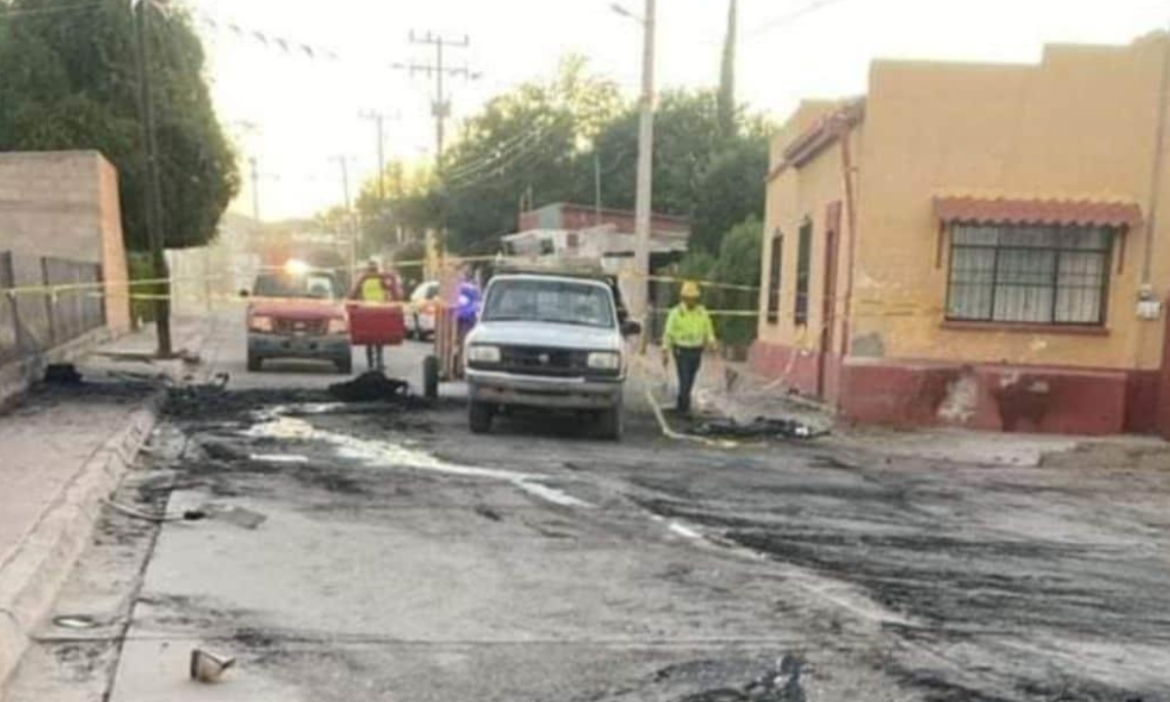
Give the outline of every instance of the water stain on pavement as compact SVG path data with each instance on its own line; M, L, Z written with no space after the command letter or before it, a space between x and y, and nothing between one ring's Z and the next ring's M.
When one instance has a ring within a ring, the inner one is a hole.
M594 505L544 483L545 477L538 474L464 465L446 461L422 450L409 446L404 442L368 439L316 427L304 418L280 415L278 408L276 416L249 427L242 435L249 438L267 440L316 442L330 446L337 455L371 467L386 468L402 468L439 473L453 476L506 482L543 501L565 507L590 508Z

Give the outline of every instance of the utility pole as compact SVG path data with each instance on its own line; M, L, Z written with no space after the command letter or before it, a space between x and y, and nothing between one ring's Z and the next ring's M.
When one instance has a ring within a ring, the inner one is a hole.
M378 190L379 200L384 203L387 197L385 185L385 165L384 142L384 124L386 115L379 111L375 110L367 110L360 113L360 118L374 121L376 132L376 139L378 166Z
M132 11L135 19L136 37L136 63L139 109L142 126L146 165L145 213L152 277L157 280L166 280L169 276L165 258L163 235L161 229L162 211L160 198L161 190L154 108L151 92L148 67L150 63L148 38L151 0L133 0ZM168 358L173 355L170 321L169 281L160 285L161 294L154 301L158 358Z
M352 220L350 189L349 181L348 158L344 155L334 156L340 167L341 178L343 190L345 218L344 225L349 234L350 253L349 258L349 274L355 277L357 268L357 231Z
M435 97L432 103L432 115L435 119L435 148L437 168L441 169L445 142L445 121L450 115L450 101L446 93L445 78L450 77L471 80L479 79L480 75L472 72L465 66L461 68L451 68L445 64L445 48L467 49L471 41L466 35L458 39L447 38L429 31L424 35L417 35L411 30L410 39L411 44L433 46L435 50L435 59L433 63L425 63L393 64L393 68L409 71L412 77L417 71L435 79Z
M594 201L594 226L599 228L601 221L602 199L602 178L600 157L595 148L593 155L594 177Z
M633 315L645 321L649 320L648 288L649 282L645 276L650 275L650 241L652 230L652 193L655 91L654 64L655 60L656 0L645 0L643 23L642 93L641 98L635 217L635 238L634 265L636 270L635 291L631 304Z
M249 163L252 191L252 209L253 219L259 223L260 218L260 211L259 188L260 175L258 167L258 158L252 155L249 159Z

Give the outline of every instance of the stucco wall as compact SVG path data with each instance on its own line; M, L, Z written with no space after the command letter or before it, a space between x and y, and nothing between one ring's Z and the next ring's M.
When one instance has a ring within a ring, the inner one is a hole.
M837 142L827 147L816 158L799 168L789 167L774 173L767 184L766 229L763 244L760 309L767 311L773 240L778 232L783 234L779 314L776 322L770 322L764 313L759 319L758 337L761 342L797 350L794 357L785 350L783 360L775 360L767 365L782 368L801 390L812 391L816 376L816 364L810 356L819 350L825 324L824 293L826 282L827 208L845 200L841 143ZM846 303L844 296L847 289L849 237L846 212L842 209L837 237L837 298L833 303L833 351L840 352L843 344ZM812 225L808 323L797 325L795 318L800 229L806 218ZM773 170L782 162L783 144L790 143L821 116L840 104L818 102L805 104L776 139L773 149ZM854 153L859 152L864 127L853 131L850 144Z
M1124 247L1116 244L1105 334L1091 336L1009 331L952 331L942 329L948 272L946 248L937 267L938 225L932 210L932 196L944 192L969 191L1018 197L1036 196L1122 198L1139 203L1146 212L1154 150L1158 83L1167 40L1161 35L1124 47L1049 47L1040 66L979 66L877 61L872 67L861 154L859 231L852 355L890 358L956 360L1101 368L1157 369L1161 360L1162 324L1137 321L1134 310L1145 247L1145 231L1129 231ZM1170 280L1170 252L1165 231L1170 212L1163 209L1154 253L1156 290L1163 295ZM1160 200L1170 206L1170 190L1164 185Z
M104 278L111 292L106 299L106 316L112 331L122 331L130 326L125 284L127 276L116 170L102 155L93 151L0 153L0 249L32 256L50 256L102 264Z

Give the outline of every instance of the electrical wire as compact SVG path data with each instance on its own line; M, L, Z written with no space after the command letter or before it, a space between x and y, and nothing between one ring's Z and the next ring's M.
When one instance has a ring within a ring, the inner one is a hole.
M450 171L446 174L449 179L458 179L490 168L517 150L522 150L528 143L542 139L550 132L555 125L549 124L534 132L527 131L513 138L503 146L497 148L487 157L473 163L464 165Z
M540 152L539 148L534 150L518 154L509 162L489 172L483 173L478 177L447 184L448 191L456 191L467 190L482 184L495 177L502 175L505 170L519 168L530 164Z
M542 146L541 141L547 133L530 141L526 148L517 150L505 160L456 178L447 179L447 187L461 187L465 188L472 184L478 183L501 174L506 170L514 167L521 161L527 157L539 153Z
M744 41L749 41L758 38L775 29L792 23L808 15L829 7L847 1L845 0L815 0L804 7L767 21L760 24L744 33Z

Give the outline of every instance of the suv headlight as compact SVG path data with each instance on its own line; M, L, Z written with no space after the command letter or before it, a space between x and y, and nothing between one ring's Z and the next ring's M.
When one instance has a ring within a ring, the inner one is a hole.
M346 318L333 318L329 320L327 332L329 334L348 334L348 324Z
M501 359L501 354L499 346L483 345L471 345L468 350L468 361L482 363L499 363Z
M263 315L253 315L249 321L249 327L250 331L259 332L273 332L273 321L271 317Z
M587 366L592 369L601 370L618 370L621 366L621 354L614 352L590 352L587 358Z

